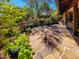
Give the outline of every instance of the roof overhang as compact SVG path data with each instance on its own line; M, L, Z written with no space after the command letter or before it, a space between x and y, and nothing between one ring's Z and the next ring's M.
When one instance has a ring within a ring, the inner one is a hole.
M64 14L62 13L68 8L71 3L72 5L73 0L56 0L58 11L60 14Z

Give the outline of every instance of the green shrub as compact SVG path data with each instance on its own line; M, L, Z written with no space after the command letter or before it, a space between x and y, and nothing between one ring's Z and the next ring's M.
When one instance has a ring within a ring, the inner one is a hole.
M17 47L20 48L18 59L32 59L32 53L29 43L28 37L24 34L22 35L21 36L17 38L16 43Z
M14 27L13 30L13 36L18 36L20 33L19 27Z
M7 29L1 29L0 32L0 34L4 35L8 33L10 31Z
M52 15L42 15L42 14L38 17L41 18L48 18Z
M24 47L23 46L19 53L18 59L32 59L32 55L33 56L31 51L28 49Z
M0 47L3 47L4 45L4 39L2 38L0 38Z
M17 50L19 48L15 45L13 44L15 43L11 43L9 44L8 42L8 44L5 48L8 53L8 51Z
M29 45L29 41L28 37L24 34L21 34L16 40L15 42L18 48L27 47L28 49Z
M59 19L59 17L57 16L52 16L51 19L52 23L54 24L58 23Z
M26 29L27 32L31 31L32 28L40 26L48 25L57 24L59 20L59 17L58 16L54 16L46 15L45 17L41 16L39 17L41 18L37 17L29 17L28 22L27 20L28 24L27 22L28 27Z
M8 53L10 52L8 51L18 51L18 59L32 59L32 49L30 48L28 36L24 35L26 34L22 34L18 36L17 39L13 42L9 42L5 48Z
M59 15L58 18L61 19L64 17L61 15Z

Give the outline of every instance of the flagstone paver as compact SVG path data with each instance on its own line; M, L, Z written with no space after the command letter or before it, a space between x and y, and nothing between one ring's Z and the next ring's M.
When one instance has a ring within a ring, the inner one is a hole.
M33 59L79 59L79 48L76 42L73 37L66 28L67 27L61 24L54 24L56 25L46 26L35 28L32 30L32 34L31 32L29 39L30 37L30 44L34 51L35 51L35 56L34 54ZM45 35L46 33L48 37L50 34L52 36L52 40L56 43L57 46L54 48L53 49L49 47L45 44L43 40ZM59 41L59 42L56 41L56 37Z

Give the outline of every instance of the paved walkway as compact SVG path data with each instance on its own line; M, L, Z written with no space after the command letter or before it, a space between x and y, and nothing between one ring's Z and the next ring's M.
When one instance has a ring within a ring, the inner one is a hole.
M69 32L64 25L60 24L55 24L57 25L45 26L42 28L41 27L35 28L32 30L32 34L31 32L29 39L30 37L30 43L35 52L35 54L33 58L34 59L79 59L79 48L77 44Z

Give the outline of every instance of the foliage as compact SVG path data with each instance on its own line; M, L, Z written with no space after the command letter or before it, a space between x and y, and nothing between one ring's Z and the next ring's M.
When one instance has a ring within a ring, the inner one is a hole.
M27 49L29 45L28 36L27 38L25 34L20 35L18 38L17 38L15 42L16 42L17 47L21 48L26 47Z
M17 7L13 5L8 4L6 3L0 2L0 42L1 40L2 44L6 45L7 44L2 42L5 42L7 38L8 41L10 38L13 39L15 39L12 37L17 36L19 35L19 27L17 23L17 21L21 21L23 19L27 12L26 13L26 9ZM2 39L3 39L3 40L2 41Z
M32 27L30 28L37 27L42 25L45 26L43 25L48 25L57 24L59 20L59 17L55 16L45 16L41 17L40 18L38 17L33 17L35 18L30 17L28 21L28 27Z
M0 2L10 2L10 0L0 0Z
M16 44L18 45L19 48L22 48L19 53L18 59L32 59L32 51L29 44L28 37L27 38L25 34L23 38L20 37L17 39ZM23 40L23 39L25 39ZM21 39L21 40L20 39ZM20 40L20 41L19 41Z
M20 35L19 35L15 41L16 42L12 42L9 44L6 44L8 45L4 48L8 51L18 51L19 52L18 59L32 59L32 51L29 44L28 36L24 35L26 34L22 34Z
M44 12L42 11L48 10L50 9L49 4L50 3L48 3L44 0L30 0L30 7L33 7L31 8L28 7L20 8L16 6L1 2L0 3L0 43L1 41L0 47L3 47L1 46L5 47L7 53L19 51L17 52L18 54L18 59L32 59L32 53L33 53L31 48L30 48L28 35L27 37L25 34L21 34L20 31L20 25L19 23L21 23L21 26L22 24L23 28L30 32L33 27L48 25L55 24L59 21L58 18L59 17L54 17L50 15L40 15L40 14ZM37 14L38 15L33 17L33 12L34 14L37 13ZM25 16L28 15L32 16L30 17L26 16L28 17ZM40 16L41 17L37 17L39 14ZM24 20L24 23L22 23L21 22L23 22Z
M33 56L31 51L30 50L23 47L20 51L19 54L18 59L32 59Z
M26 16L27 12L30 13L31 15L30 11L28 12L28 8L24 8L26 7L22 8L16 7L16 6L4 3L1 2L0 5L0 10L1 8L0 13L0 43L1 41L0 47L5 47L6 53L10 53L10 51L13 52L14 51L18 51L18 55L19 53L18 58L19 59L31 59L32 58L32 54L28 39L28 36L27 38L25 34L20 35L20 31L18 23L19 22L25 19L23 18Z
M27 1L26 2L28 5L32 10L34 15L38 16L38 18L41 13L50 11L49 3L48 2L50 1L46 0L48 1L44 0L25 0L23 1Z
M26 9L18 8L18 7L9 4L0 3L0 7L2 10L0 10L0 13L2 13L3 14L3 16L0 16L0 19L3 18L5 21L8 21L8 24L10 22L11 24L14 24L13 22L15 22L16 20L21 20L26 15ZM5 6L5 5L7 5ZM12 22L11 22L12 21Z
M55 16L56 16L58 11L56 10L52 10L52 14L50 15Z
M59 15L58 18L61 19L64 17L61 15Z

